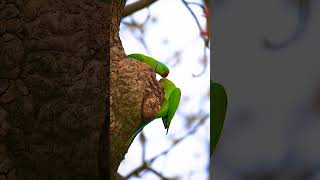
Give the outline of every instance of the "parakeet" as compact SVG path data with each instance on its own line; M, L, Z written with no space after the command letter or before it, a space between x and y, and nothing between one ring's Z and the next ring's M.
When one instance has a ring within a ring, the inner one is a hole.
M164 100L160 107L160 111L152 118L143 122L131 137L129 141L130 143L131 144L138 133L141 132L144 127L148 124L154 120L158 118L162 118L162 119L164 126L168 134L169 127L172 120L178 108L180 102L181 92L179 88L177 88L173 82L166 78L161 78L160 81L161 86L164 88L165 94Z
M160 110L158 114L162 117L162 119L165 129L167 129L167 134L168 132L171 121L173 118L179 105L180 101L181 94L181 90L175 86L175 85L173 82L166 78L162 78L160 81L161 86L164 88L165 94L164 101L161 106Z
M157 73L163 77L167 77L169 73L169 68L164 64L158 61L153 58L142 54L135 53L133 54L128 55L129 58L132 58L138 60L147 64L152 67L155 71Z
M212 157L213 154L220 137L224 122L227 110L227 96L224 87L216 82L210 81L210 156Z

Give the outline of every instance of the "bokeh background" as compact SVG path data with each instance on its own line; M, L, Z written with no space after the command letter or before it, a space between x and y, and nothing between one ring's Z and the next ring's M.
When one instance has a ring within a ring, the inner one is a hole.
M320 132L320 62L319 58L320 6L320 1L310 0L295 1L285 0L270 0L266 1L252 0L229 0L221 1L215 0L213 4L214 9L213 16L213 31L214 35L211 60L211 74L213 78L224 85L227 90L229 105L223 132L215 156L211 161L211 179L218 180L320 180L320 148L319 144ZM310 2L309 18L305 25L302 36L285 48L274 50L266 49L263 45L263 38L266 37L272 41L279 42L288 38L297 29L299 2Z
M200 35L200 31L193 17L181 0L160 0L147 7L123 19L120 28L120 37L126 54L137 53L142 53L153 57L158 60L167 64L170 69L169 79L173 81L182 91L182 95L179 108L174 118L171 123L168 135L166 135L166 131L163 126L162 120L158 119L152 122L144 128L143 132L136 137L118 170L121 175L131 180L159 180L163 179L202 180L209 179L209 164L210 160L209 153L209 110L210 106L209 97L209 89L210 69L209 60L210 51L208 47L205 47L204 39ZM196 16L201 26L204 30L206 26L206 18L201 7L203 0L192 1L200 4L189 5ZM128 0L127 4L134 3L134 0ZM148 166L141 166L146 162ZM162 77L158 76L158 80Z

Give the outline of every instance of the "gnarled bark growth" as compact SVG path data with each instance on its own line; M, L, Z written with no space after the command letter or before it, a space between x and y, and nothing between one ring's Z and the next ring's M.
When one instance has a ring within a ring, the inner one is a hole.
M110 42L110 60L111 94L110 125L111 147L111 168L112 172L116 172L129 147L129 138L143 121L152 117L160 110L160 105L163 100L164 92L160 84L156 79L156 75L152 68L149 66L136 60L128 58L125 54L119 36L119 28L122 11L125 4L125 0L118 0L113 2L111 10L112 14Z

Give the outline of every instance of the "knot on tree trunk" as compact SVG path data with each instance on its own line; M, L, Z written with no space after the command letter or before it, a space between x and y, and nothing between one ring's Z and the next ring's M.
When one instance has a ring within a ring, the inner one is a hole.
M115 174L120 164L128 150L130 145L129 140L139 126L145 121L155 116L160 111L160 106L164 99L164 91L159 82L156 78L156 74L150 66L137 60L126 57L119 35L121 16L126 1L113 1L111 11L110 47L110 124L110 154L111 172Z
M111 105L110 113L111 113L110 119L111 151L111 159L112 167L116 170L129 148L129 140L136 130L144 121L153 117L159 112L160 106L164 99L164 91L156 77L155 71L148 65L137 60L126 57L121 48L115 46L111 48L111 67L110 71L111 81L111 97L110 101Z
M148 65L139 61L129 58L124 58L118 62L115 69L116 71L111 70L111 74L113 81L111 89L114 93L112 97L113 100L117 100L115 112L116 111L123 115L127 115L133 117L139 118L140 120L144 120L149 119L153 117L159 112L161 103L163 102L164 96L164 91L156 77L155 71ZM136 122L129 122L132 123L138 123ZM132 116L132 113L136 115Z
M159 81L156 78L155 72L154 71L151 67L147 65L148 67L144 66L147 64L142 63L142 65L140 66L142 74L141 74L145 79L145 83L146 83L141 110L141 116L143 120L149 119L155 116L160 110L160 106L163 101L164 97L164 90L161 86Z

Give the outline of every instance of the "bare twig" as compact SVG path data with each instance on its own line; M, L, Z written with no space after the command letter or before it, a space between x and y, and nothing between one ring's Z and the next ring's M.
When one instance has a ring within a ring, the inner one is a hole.
M142 161L144 162L145 161L146 147L146 141L144 133L142 132L140 136L140 140L142 145Z
M122 14L122 18L126 17L146 7L152 4L158 0L140 0L140 1L127 5L124 9Z
M187 2L187 4L194 5L201 7L203 9L205 9L205 6L203 4L195 2Z
M162 179L168 179L166 178L161 174L154 169L150 167L147 167L146 169L152 172L158 176Z
M182 137L176 140L175 141L168 149L160 153L149 160L148 163L149 164L153 163L158 157L165 155L174 147L178 144L180 143L188 137L194 134L197 130L205 121L209 116L208 114L207 114L203 116L200 120L198 124L187 133Z
M124 178L126 179L130 178L130 177L135 175L136 176L142 171L146 169L148 166L146 162L144 162L141 166L135 169Z
M145 170L147 170L151 171L163 179L170 179L164 177L158 172L151 168L150 165L157 159L161 156L166 155L169 151L188 137L194 134L200 126L204 124L205 120L210 116L208 114L204 114L200 119L199 123L195 126L188 132L185 135L178 139L174 141L174 143L166 150L160 153L149 160L148 161L144 161L142 165L138 167L126 176L125 180L126 179L130 178L131 176L135 176L139 175L139 173Z
M178 50L177 50L173 53L174 54L166 58L167 60L166 59L165 63L171 63L172 68L173 67L177 65L180 61L181 60L181 56L183 52L184 51L188 48L190 47L188 46L193 46L195 41L199 38L197 37L194 38L187 43L186 44L186 45ZM171 60L175 60L174 62L170 62Z
M148 14L146 18L142 24L146 25L150 19L151 17L151 13L149 8L147 8L148 12Z
M209 14L210 10L208 6L209 5L210 5L209 1L205 1L205 6L201 4L193 2L188 2L184 0L181 0L186 7L190 12L192 16L193 16L200 31L201 36L204 41L204 55L203 62L204 60L203 66L203 70L198 74L193 74L192 73L193 77L198 77L204 74L207 68L207 62L206 47L209 47L209 41L211 32L209 32L210 30L210 18ZM202 29L198 19L192 10L189 6L189 4L191 5L195 5L199 6L204 10L207 22L206 29L206 31L202 31L204 30Z
M198 19L190 7L189 8L188 2L184 1L186 0L181 0L182 2L186 7L193 17L201 33L202 31L202 29Z
M144 25L145 25L144 23L148 23L147 22L149 19L150 14L149 14L146 19L142 24L140 24L137 22L132 18L131 17L131 22L127 22L123 21L122 23L127 26L138 30L139 31L141 35L139 36L134 36L143 46L146 51L150 54L151 54L149 49L145 41L143 36L144 34Z

